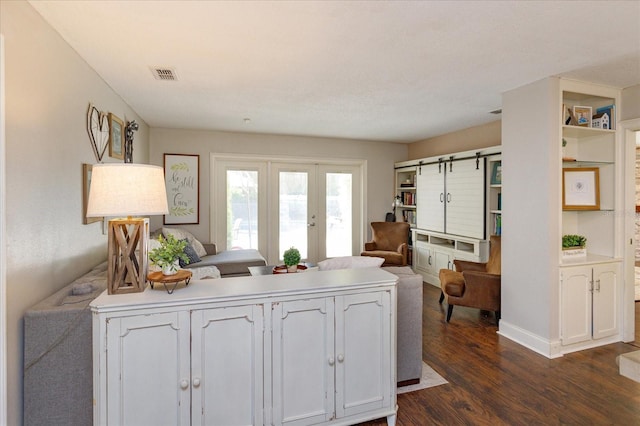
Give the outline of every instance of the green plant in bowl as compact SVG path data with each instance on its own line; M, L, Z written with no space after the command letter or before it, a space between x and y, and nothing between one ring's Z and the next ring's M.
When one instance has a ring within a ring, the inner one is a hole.
M562 240L562 248L570 248L585 247L587 239L581 235L570 234L566 234L568 235L563 235Z
M172 235L168 235L166 238L161 235L157 238L161 246L154 249L149 252L149 260L155 265L163 269L163 274L168 275L175 274L177 271L177 264L180 259L188 264L190 261L188 256L184 252L187 245L187 240L178 240Z

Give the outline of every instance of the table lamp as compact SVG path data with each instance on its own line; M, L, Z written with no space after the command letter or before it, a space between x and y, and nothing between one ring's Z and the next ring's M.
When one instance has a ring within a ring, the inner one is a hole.
M149 218L132 217L168 214L168 208L163 167L149 165L128 163L94 164L92 171L87 211L87 217L127 217L109 220L108 229L108 257L107 284L108 294L119 294L141 292L145 289L148 261Z

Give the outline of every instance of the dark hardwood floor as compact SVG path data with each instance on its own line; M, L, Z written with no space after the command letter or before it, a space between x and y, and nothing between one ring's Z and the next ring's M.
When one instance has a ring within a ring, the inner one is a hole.
M551 360L498 335L493 314L456 306L449 324L445 323L446 303L438 305L439 289L428 284L424 284L423 336L423 359L450 383L398 396L397 425L593 425L640 425L640 384L618 374L617 355L640 349L640 303L636 302L636 341L632 344L618 343L570 354ZM382 419L365 424L370 425L384 425L386 421Z

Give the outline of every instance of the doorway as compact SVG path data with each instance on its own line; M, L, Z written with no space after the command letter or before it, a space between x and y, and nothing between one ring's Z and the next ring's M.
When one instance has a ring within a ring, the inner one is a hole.
M331 257L350 256L358 251L362 243L362 221L364 205L362 186L364 165L359 162L338 162L330 160L320 161L301 158L293 159L271 159L212 156L212 207L212 231L211 240L216 242L220 250L251 248L258 249L271 265L282 263L282 257L285 250L293 246L299 250L303 260L314 263Z

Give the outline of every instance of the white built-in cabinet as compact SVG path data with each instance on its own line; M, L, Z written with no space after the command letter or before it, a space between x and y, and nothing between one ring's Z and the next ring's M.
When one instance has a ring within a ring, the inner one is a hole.
M377 268L331 271L211 280L193 280L188 287L179 289L170 295L160 288L130 295L102 295L92 302L94 337L94 425L168 424L173 425L267 425L352 424L386 416L389 424L394 424L396 409L395 313L397 277Z
M439 286L439 269L453 269L455 259L486 263L489 253L489 235L501 233L501 166L500 145L479 150L453 153L444 156L425 158L396 163L396 190L402 201L401 209L406 211L405 200L412 200L411 213L407 216L416 218L411 231L412 253L412 266L415 272L421 274L426 282ZM495 168L497 176L493 174Z
M562 345L568 348L572 345L581 344L600 344L599 340L617 336L619 328L618 320L619 316L619 303L622 287L621 262L605 262L604 263L586 264L575 266L566 266L561 268L561 333Z
M501 334L516 341L525 342L537 351L550 357L621 340L623 269L630 267L624 261L625 246L633 242L624 237L624 220L625 214L624 149L620 132L616 127L620 109L620 89L566 79L550 77L507 92L503 95L503 113L502 130L505 179L501 189L506 197L505 209L501 213L507 223L510 238L502 240L502 303ZM570 118L576 107L589 108L593 116L606 108L611 112L611 128L595 128L586 123L581 126ZM571 259L563 254L562 237L568 233L586 236L586 256ZM595 203L595 195L599 196L599 203Z
M485 239L485 158L456 160L445 160L436 164L427 164L418 166L417 185L417 197L421 205L417 212L417 228L430 231L481 239Z
M480 240L471 238L459 237L417 229L412 230L414 246L414 271L422 275L424 281L436 286L440 286L439 275L440 269L454 269L453 261L457 259L461 260L477 262L483 262L488 259L489 243L487 240Z

